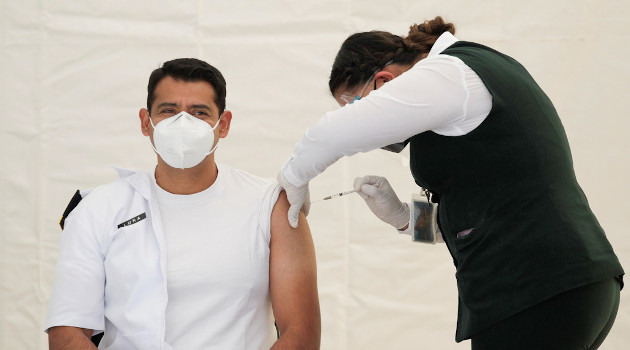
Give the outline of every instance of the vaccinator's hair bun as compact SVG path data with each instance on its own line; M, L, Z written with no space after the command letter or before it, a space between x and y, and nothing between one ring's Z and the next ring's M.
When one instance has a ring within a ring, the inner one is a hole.
M432 20L427 20L420 24L415 24L410 27L408 36L404 38L404 42L413 52L425 53L429 52L435 42L440 35L448 31L452 34L455 34L455 24L445 22L441 16L437 16Z
M435 36L438 36L448 31L452 34L455 34L455 26L453 23L449 23L445 22L441 16L437 16L432 20L427 20L420 24L415 24L411 26L408 35L409 36L413 35L417 33L423 33Z

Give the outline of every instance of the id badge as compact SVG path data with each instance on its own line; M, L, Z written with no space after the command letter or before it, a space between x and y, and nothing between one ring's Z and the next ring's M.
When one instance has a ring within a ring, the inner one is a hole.
M412 241L426 243L435 244L442 239L437 223L437 204L429 201L425 193L411 195L414 208L414 228L412 236Z

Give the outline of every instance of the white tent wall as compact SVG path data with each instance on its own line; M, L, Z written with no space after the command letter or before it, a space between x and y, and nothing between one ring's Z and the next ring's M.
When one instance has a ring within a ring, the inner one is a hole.
M627 236L630 192L626 179L630 169L627 107L630 76L630 2L623 0L438 1L376 0L124 1L0 0L0 103L2 107L0 164L0 349L46 349L48 344L43 329L53 279L60 234L58 220L73 192L115 180L114 166L149 170L155 162L154 153L139 128L138 110L145 105L147 76L164 61L178 57L199 57L221 69L228 83L227 105L234 115L230 135L219 144L217 160L265 177L273 177L305 129L336 105L326 88L329 70L340 43L351 33L374 29L405 35L410 25L440 14L457 25L457 37L490 45L522 62L555 103L568 134L578 178L625 269L630 269L630 240ZM414 244L375 218L357 195L313 204L309 220L317 251L322 323L322 349L468 349L470 343L454 343L457 297L452 262L445 246ZM419 192L410 175L405 153L398 155L377 151L342 159L311 183L312 200L351 188L354 176L377 174L387 176L403 200ZM602 349L626 349L630 341L630 301L624 289L616 323Z

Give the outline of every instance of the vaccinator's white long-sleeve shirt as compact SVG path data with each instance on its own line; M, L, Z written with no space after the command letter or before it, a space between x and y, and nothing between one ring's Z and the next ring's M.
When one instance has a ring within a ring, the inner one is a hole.
M456 57L440 54L457 40L451 33L445 32L437 40L427 57L416 64L410 69L360 100L336 110L328 112L314 125L307 130L305 135L296 145L292 154L283 166L282 172L287 181L296 186L301 186L322 172L341 157L369 151L388 145L406 140L414 135L430 130L444 136L462 136L473 130L485 120L492 107L492 97L479 77L473 70Z

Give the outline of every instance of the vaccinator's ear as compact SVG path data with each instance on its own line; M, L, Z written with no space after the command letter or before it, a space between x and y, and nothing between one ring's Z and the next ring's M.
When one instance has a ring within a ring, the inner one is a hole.
M390 81L396 77L393 73L390 72L385 70L381 70L375 75L374 80L375 80L378 87L382 86L385 83Z

